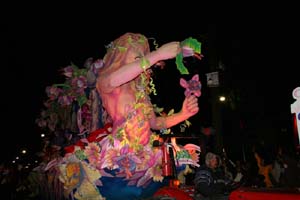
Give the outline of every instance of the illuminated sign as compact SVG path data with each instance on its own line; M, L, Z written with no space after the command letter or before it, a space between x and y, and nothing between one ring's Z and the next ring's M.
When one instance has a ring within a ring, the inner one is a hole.
M217 72L210 72L212 73L208 73L206 74L207 80L207 86L210 87L218 87L219 85L219 73Z

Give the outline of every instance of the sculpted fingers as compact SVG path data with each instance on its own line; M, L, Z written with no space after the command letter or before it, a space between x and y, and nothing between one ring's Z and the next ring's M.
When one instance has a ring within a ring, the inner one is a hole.
M198 112L199 108L197 103L193 104L188 107L189 112L195 113Z
M193 95L191 95L188 100L188 110L193 113L198 112L199 108L198 103L198 99Z

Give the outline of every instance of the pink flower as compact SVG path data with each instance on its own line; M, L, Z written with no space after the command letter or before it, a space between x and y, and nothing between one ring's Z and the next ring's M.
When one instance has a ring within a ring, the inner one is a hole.
M47 96L48 96L50 100L54 100L55 99L62 93L62 89L52 86L50 87L49 85L47 88L46 86L46 90Z
M90 163L95 166L97 165L98 159L100 156L99 152L100 154L101 148L95 143L89 143L87 147L85 148L84 152L86 155Z
M87 88L87 81L86 77L82 76L78 76L80 77L77 77L73 79L72 80L71 84L73 88L77 89L76 90L75 92L79 94L84 94L84 89Z
M66 77L71 78L73 75L74 70L72 66L67 66L69 67L66 67L63 69L64 73L63 73Z
M194 94L195 96L200 97L201 95L201 83L200 83L198 74L197 74L193 76L191 80L187 81L185 79L181 78L180 81L180 85L184 88L186 89L184 93L186 95L184 96L189 96Z
M92 116L91 115L91 111L90 113L89 106L87 104L83 104L85 105L82 105L81 111L82 113L81 114L83 119L88 120L86 121L90 121Z
M64 96L60 96L58 99L59 104L63 105L63 106L67 105L71 105L72 101L73 101L73 97L65 95Z

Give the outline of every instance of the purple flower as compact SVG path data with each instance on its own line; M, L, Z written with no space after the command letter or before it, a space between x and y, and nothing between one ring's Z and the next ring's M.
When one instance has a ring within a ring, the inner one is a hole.
M94 74L97 74L99 69L103 67L104 65L104 63L102 59L97 59L92 65L92 70Z
M91 114L89 108L90 107L86 104L84 104L83 106L82 104L81 111L82 118L88 121L92 120L91 119Z
M191 80L187 81L185 79L181 78L180 81L180 85L184 88L186 89L184 93L186 95L184 96L189 96L193 94L198 97L202 96L201 95L201 83L200 83L198 74L197 74L193 76Z
M66 67L63 69L64 73L63 74L67 77L71 78L73 75L74 70L72 66L67 66L69 67Z
M58 98L58 103L64 106L65 105L71 105L72 101L73 101L73 97L65 95L61 96Z
M87 88L87 81L86 77L82 76L78 76L80 77L77 77L73 79L72 78L72 83L71 83L73 88L76 88L76 91L75 92L79 94L83 94L84 93L84 89Z
M84 152L86 155L91 165L96 166L97 166L97 162L99 162L100 153L101 149L98 145L97 143L89 143L87 147L85 148Z
M46 89L47 96L48 96L50 100L52 100L56 99L59 95L61 92L62 94L62 89L52 86L50 87L49 85Z

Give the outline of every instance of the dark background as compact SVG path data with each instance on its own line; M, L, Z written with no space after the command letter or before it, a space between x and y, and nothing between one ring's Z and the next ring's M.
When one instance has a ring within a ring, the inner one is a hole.
M202 51L205 57L200 61L191 59L186 62L190 65L191 74L198 73L203 84L202 95L199 99L200 107L200 113L191 119L193 125L188 133L197 134L202 125L210 125L212 116L217 113L211 113L211 88L207 88L205 74L216 70L222 72L223 77L220 91L234 94L232 102L236 109L227 105L220 111L224 126L223 134L226 144L233 147L239 144L240 139L256 140L262 138L273 143L282 143L286 145L293 145L291 129L292 123L292 116L290 112L290 104L294 102L292 95L293 89L300 86L299 80L299 38L296 24L283 21L266 19L241 22L238 16L234 19L228 20L219 20L215 23L206 23L196 19L191 19L173 24L169 23L166 17L162 21L156 16L155 21L139 23L139 19L131 23L121 17L115 21L102 18L85 21L70 17L66 19L41 18L37 16L33 18L26 18L20 17L16 20L8 20L2 24L1 44L4 57L2 64L1 94L1 128L1 154L3 161L11 161L24 147L28 150L30 155L34 155L41 147L40 131L34 121L43 107L43 102L46 98L45 88L50 85L64 81L58 70L72 63L81 66L88 57L101 58L105 55L105 45L126 32L136 32L141 33L148 37L154 37L159 45L176 40L181 41L191 36L202 42ZM156 70L155 79L159 96L153 99L168 110L174 108L178 112L183 96L183 90L179 85L179 77L191 78L187 76L180 76L173 61L168 61L165 69L160 71ZM221 68L217 65L211 67L211 63L221 63ZM238 124L242 121L243 127Z

